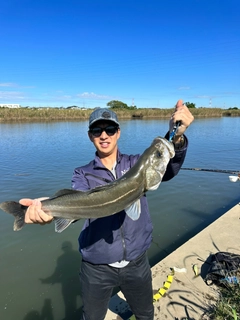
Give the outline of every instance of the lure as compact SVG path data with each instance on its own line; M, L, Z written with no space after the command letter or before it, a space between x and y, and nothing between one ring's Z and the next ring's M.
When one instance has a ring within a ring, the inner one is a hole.
M192 267L193 271L196 277L197 276L199 275L199 270L197 264L193 264Z
M169 137L169 141L172 142L174 137L175 137L176 134L179 126L181 125L181 121L177 121L174 125L174 126L171 132L170 133Z

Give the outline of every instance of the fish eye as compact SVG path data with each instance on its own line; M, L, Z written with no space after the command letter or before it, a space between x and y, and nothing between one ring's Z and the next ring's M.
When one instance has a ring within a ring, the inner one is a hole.
M156 152L156 155L159 159L161 157L161 153L158 149Z

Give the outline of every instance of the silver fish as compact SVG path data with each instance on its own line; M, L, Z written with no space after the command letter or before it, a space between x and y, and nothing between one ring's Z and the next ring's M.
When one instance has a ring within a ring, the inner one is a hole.
M88 191L79 191L68 189L59 190L53 197L42 201L42 210L46 213L55 218L55 232L61 232L65 229L74 221L83 218L99 218L109 216L127 208L140 198L147 190L156 190L160 184L170 159L175 155L173 144L162 137L156 137L151 144L144 152L132 168L120 178L106 185L100 186ZM24 225L25 214L28 207L13 201L8 201L0 203L0 208L4 211L13 215L15 218L13 229L16 231L21 230Z

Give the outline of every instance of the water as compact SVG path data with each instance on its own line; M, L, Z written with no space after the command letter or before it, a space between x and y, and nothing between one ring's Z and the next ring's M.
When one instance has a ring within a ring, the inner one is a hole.
M20 232L12 232L13 217L0 211L0 244L0 320L79 320L81 311L81 299L79 294L78 273L80 262L77 240L83 221L76 223L61 234L55 234L53 224L44 226L28 225ZM0 124L0 202L7 200L17 200L24 197L33 198L52 195L59 189L70 187L73 169L90 161L93 157L94 149L87 137L87 122L67 122ZM162 183L157 191L148 193L149 205L154 226L153 243L148 253L152 266L240 201L240 183L231 183L228 178L228 174L199 171L181 171L174 179L166 183ZM187 131L190 143L184 167L214 169L239 170L240 148L240 118L197 119ZM168 126L168 122L163 120L133 120L121 122L121 136L119 144L121 152L136 154L143 151L157 135L163 136Z

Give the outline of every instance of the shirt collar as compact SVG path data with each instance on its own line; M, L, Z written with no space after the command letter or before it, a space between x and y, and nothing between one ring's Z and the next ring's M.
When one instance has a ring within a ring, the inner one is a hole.
M94 163L94 167L96 168L98 167L105 168L102 163L97 153L97 150L95 153ZM118 148L117 153L117 164L121 161L122 157L122 153L121 153Z

